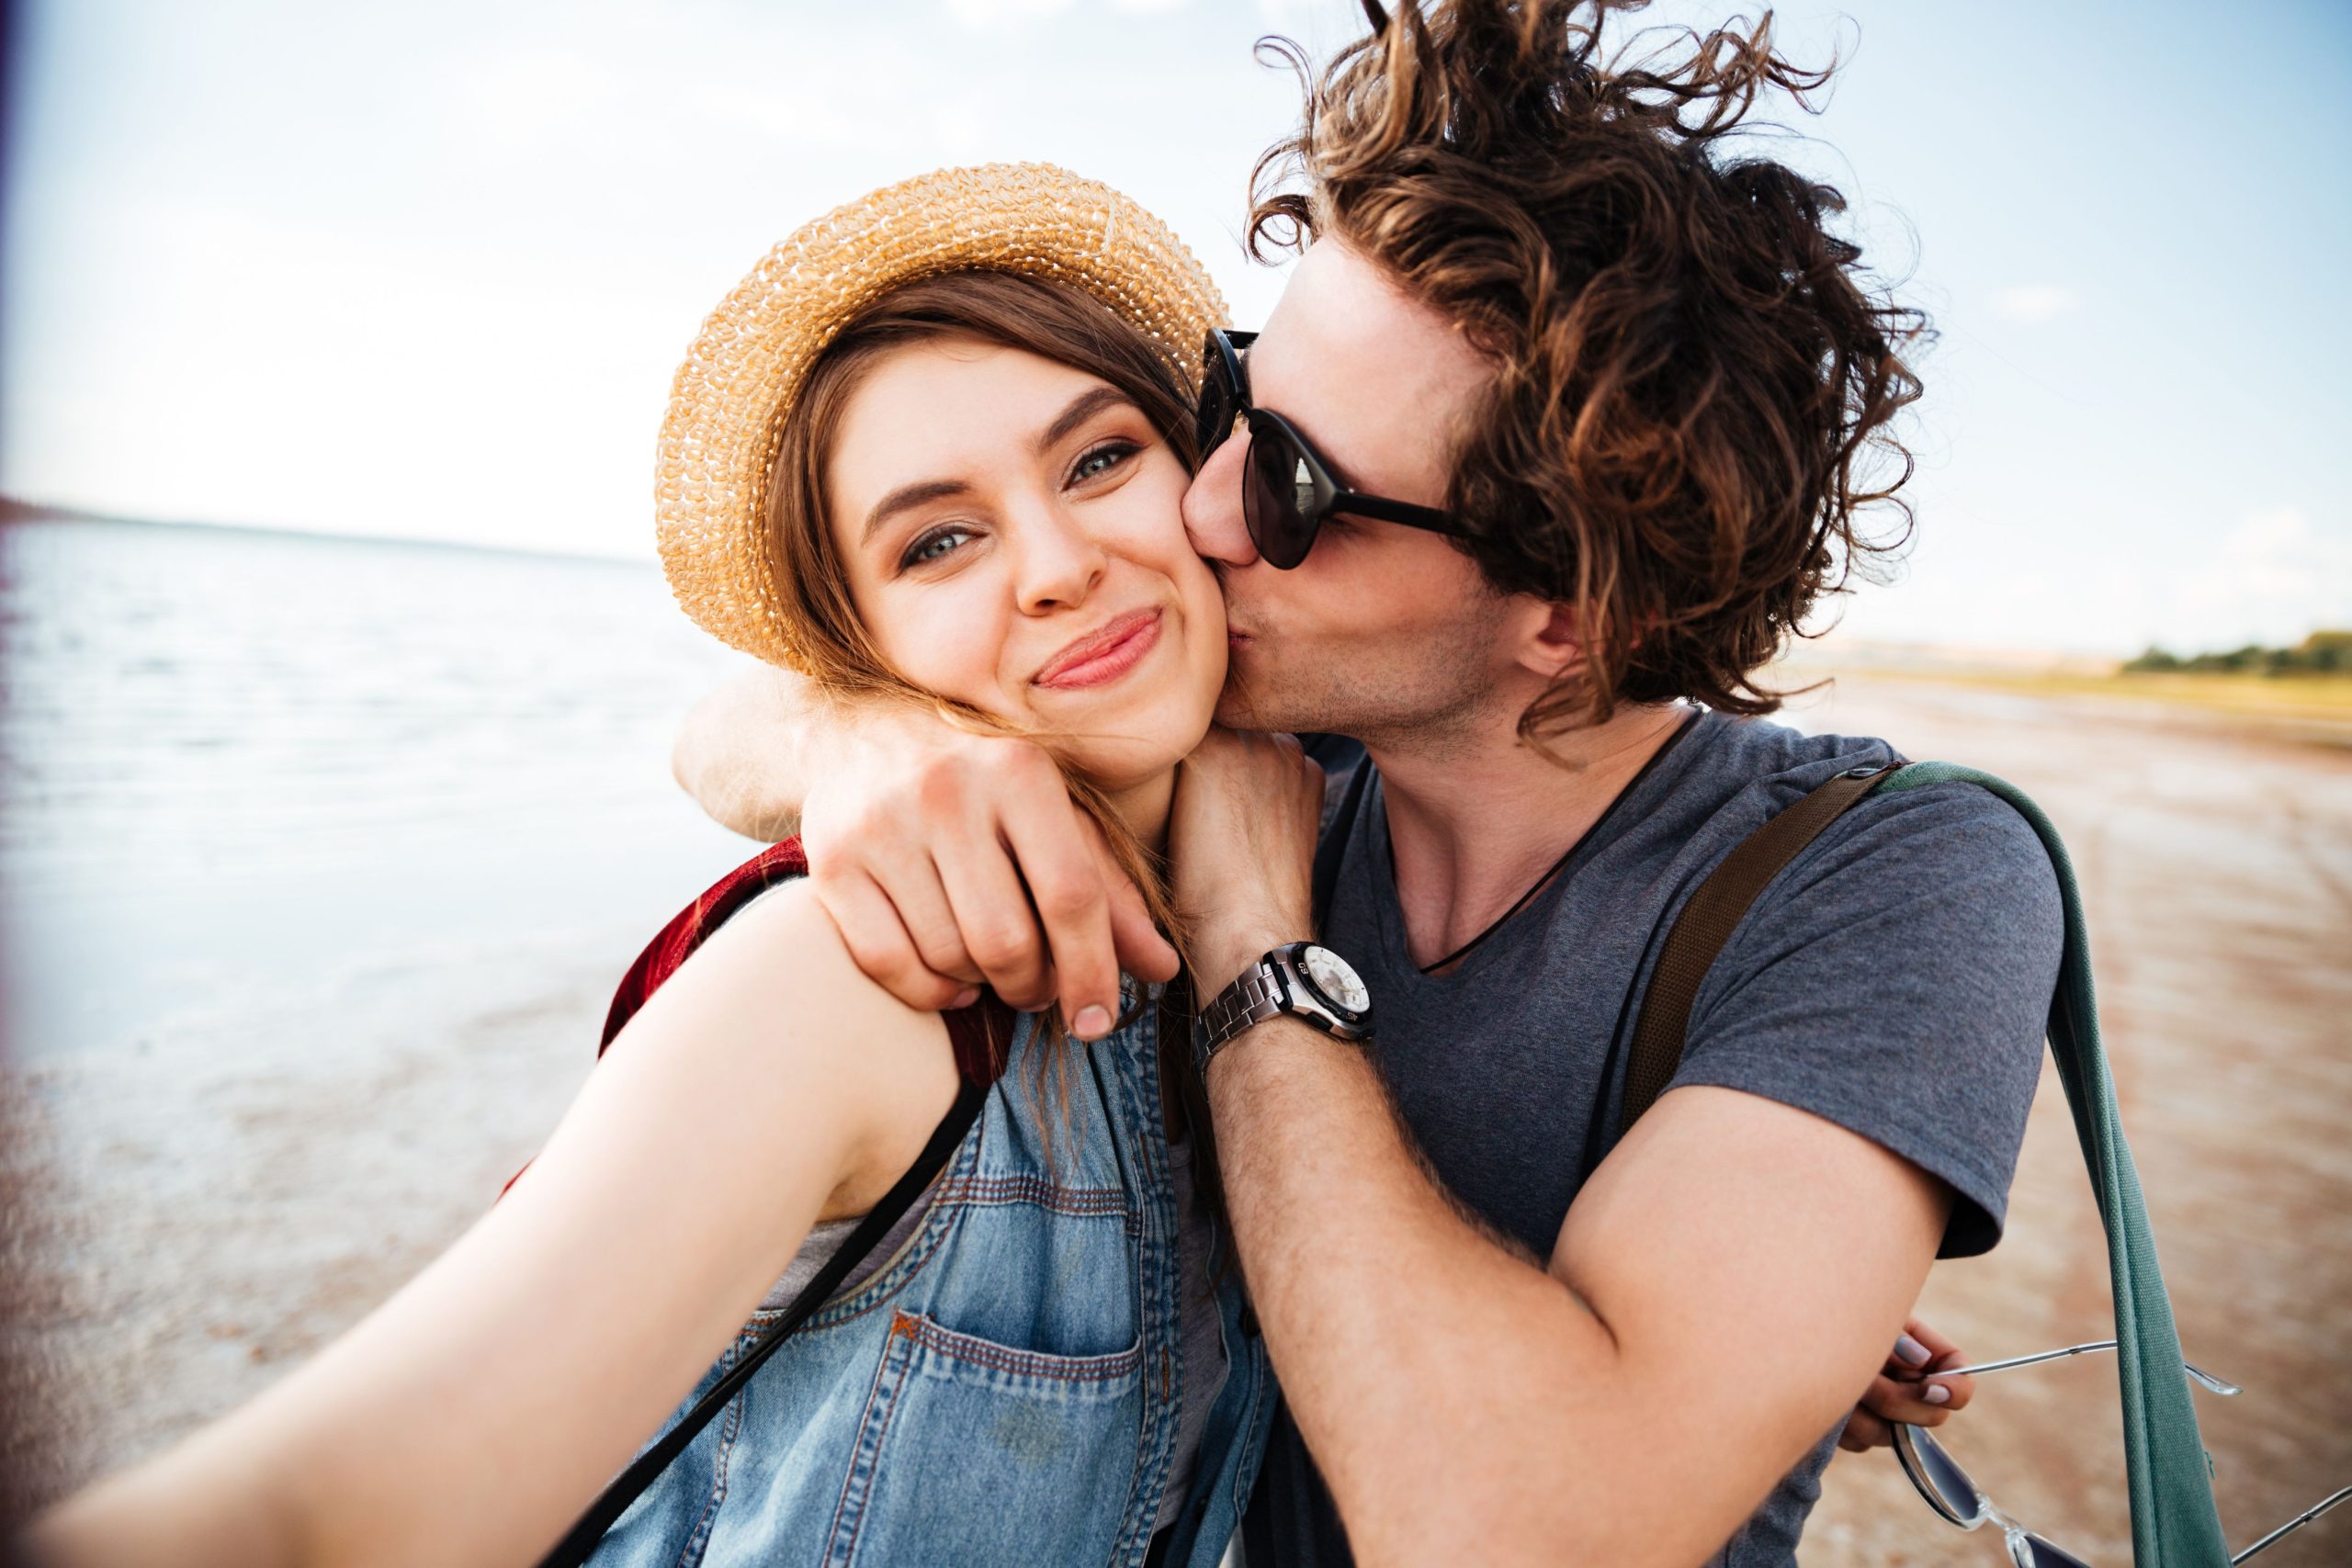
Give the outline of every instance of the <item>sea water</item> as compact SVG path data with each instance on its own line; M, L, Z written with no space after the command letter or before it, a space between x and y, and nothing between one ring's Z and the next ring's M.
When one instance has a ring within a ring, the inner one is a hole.
M435 976L587 950L619 968L673 910L753 847L707 822L670 779L669 749L693 700L746 664L695 630L672 602L655 565L266 532L58 519L12 523L0 536L6 691L0 737L0 872L7 955L8 1049L25 1066L64 1053L206 1036L288 994L366 1004L369 980L396 975L410 995Z

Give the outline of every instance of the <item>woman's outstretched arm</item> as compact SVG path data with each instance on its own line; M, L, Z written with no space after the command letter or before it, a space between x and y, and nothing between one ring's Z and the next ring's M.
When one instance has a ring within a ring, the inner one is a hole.
M815 1222L868 1209L915 1158L956 1092L956 1072L943 1021L906 1009L857 972L826 913L802 885L762 900L719 930L631 1021L594 1072L539 1157L502 1201L389 1303L276 1388L161 1457L69 1500L36 1524L26 1543L40 1565L228 1565L515 1564L543 1554L691 1388L772 1285Z

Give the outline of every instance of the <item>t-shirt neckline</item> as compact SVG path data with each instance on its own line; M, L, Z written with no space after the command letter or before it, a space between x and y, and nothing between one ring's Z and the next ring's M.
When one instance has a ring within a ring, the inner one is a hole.
M1354 830L1367 835L1375 914L1385 981L1434 988L1450 987L1477 976L1522 948L1534 931L1544 930L1554 908L1585 867L1619 839L1647 804L1668 791L1725 718L1712 709L1697 708L1617 795L1584 835L1568 862L1536 896L1444 975L1425 974L1411 957L1390 849L1384 781L1374 768Z

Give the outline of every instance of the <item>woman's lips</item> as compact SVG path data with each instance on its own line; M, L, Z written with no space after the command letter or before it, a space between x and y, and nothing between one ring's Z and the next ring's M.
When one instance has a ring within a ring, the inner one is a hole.
M1073 689L1096 686L1117 679L1136 664L1157 644L1161 627L1161 610L1155 608L1129 613L1114 619L1098 631L1077 640L1057 654L1032 680L1036 684L1055 689Z

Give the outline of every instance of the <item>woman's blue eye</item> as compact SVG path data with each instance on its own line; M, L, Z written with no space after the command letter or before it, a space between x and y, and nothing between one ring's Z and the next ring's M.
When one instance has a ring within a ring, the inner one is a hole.
M909 548L901 562L902 568L936 561L952 552L954 542L973 537L971 531L961 527L947 527L932 532L914 542Z

